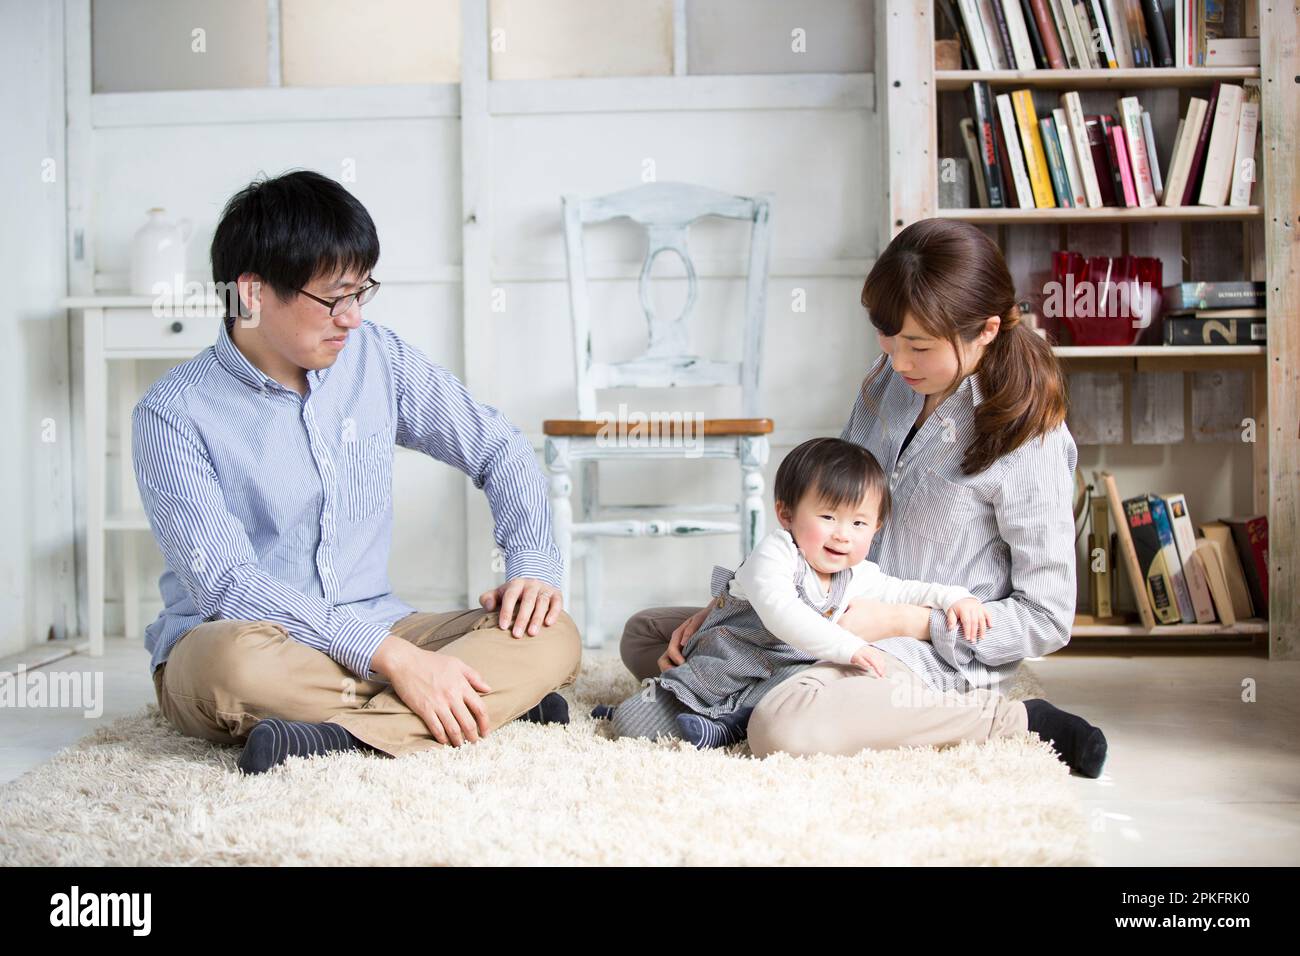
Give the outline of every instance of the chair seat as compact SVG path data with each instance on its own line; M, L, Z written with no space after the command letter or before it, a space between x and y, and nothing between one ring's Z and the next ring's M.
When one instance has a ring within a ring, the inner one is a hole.
M661 434L677 437L684 431L691 432L697 423L692 419L683 420L674 417L663 420L652 419L646 422L639 422L635 420L621 422L616 419L543 420L544 435L559 437L596 437L612 429L623 429L628 430L640 427L650 428ZM739 418L735 419L704 419L702 433L706 436L746 436L770 434L773 430L773 420L766 418Z

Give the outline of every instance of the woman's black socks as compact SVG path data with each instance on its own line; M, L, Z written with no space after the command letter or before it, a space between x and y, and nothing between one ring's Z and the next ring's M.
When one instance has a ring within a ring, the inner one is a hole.
M1100 776L1107 754L1107 741L1102 731L1081 717L1061 710L1044 699L1033 698L1023 701L1028 717L1028 728L1050 744L1064 762L1080 775L1092 778Z

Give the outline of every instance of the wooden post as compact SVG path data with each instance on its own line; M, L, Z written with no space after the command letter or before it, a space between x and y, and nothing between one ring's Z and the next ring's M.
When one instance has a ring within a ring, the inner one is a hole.
M888 172L889 198L885 206L887 217L880 234L882 247L902 229L916 220L932 216L937 205L937 142L933 50L933 0L884 0L877 4L877 84L883 79L884 116L879 129L884 148L884 167ZM877 104L882 99L878 89Z
M1263 201L1266 207L1265 240L1267 263L1267 334L1269 433L1269 561L1270 657L1284 660L1300 658L1300 578L1295 557L1300 541L1300 407L1300 196L1300 139L1300 8L1294 0L1260 0L1262 123L1264 167L1262 181Z

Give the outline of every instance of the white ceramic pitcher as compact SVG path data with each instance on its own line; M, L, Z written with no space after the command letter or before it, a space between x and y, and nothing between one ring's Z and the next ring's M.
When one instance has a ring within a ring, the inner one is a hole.
M149 219L135 234L132 245L131 264L131 294L156 296L161 290L155 288L160 282L166 286L166 295L180 297L183 293L186 264L186 246L191 234L191 223L187 218L174 223L165 218L165 209L157 207L148 210Z

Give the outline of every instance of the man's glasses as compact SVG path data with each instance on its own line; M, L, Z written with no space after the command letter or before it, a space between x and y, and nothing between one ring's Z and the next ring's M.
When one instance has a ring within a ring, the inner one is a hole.
M371 279L369 284L352 293L331 299L324 299L302 289L297 289L298 292L328 307L330 316L336 317L348 311L354 303L364 305L372 299L380 286L380 281Z

